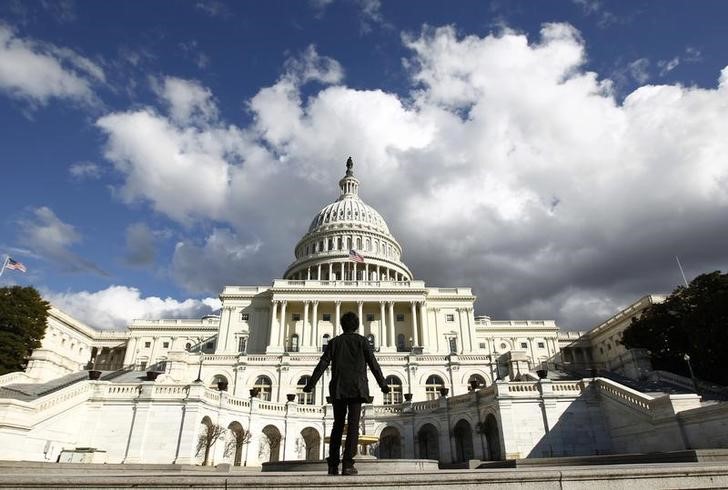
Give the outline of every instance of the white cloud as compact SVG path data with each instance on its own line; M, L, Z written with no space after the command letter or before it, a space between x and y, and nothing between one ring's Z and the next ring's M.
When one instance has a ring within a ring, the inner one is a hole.
M70 248L81 241L81 236L73 226L60 220L49 207L41 207L33 210L32 218L20 220L21 234L25 246L29 247L37 254L60 265L71 272L86 271L106 276L105 272L92 262L77 255Z
M318 81L325 84L337 84L344 78L344 71L340 64L335 60L329 57L319 55L314 45L309 45L299 57L292 57L287 59L285 63L285 78L297 83L306 83L310 81Z
M18 37L10 27L0 24L0 89L15 97L27 100L40 105L46 104L50 98L65 98L79 101L88 104L95 104L97 100L92 89L93 84L105 81L104 72L99 65L69 49Z
M78 180L89 179L98 179L101 175L101 170L97 164L93 162L83 161L73 163L69 166L68 171L73 178Z
M211 91L196 81L180 79L175 77L166 77L160 81L153 81L153 87L166 106L172 119L179 124L204 123L216 119L218 111Z
M680 63L680 58L677 56L669 60L660 60L657 64L660 69L660 76L664 76L671 71L677 67Z
M43 296L55 306L93 327L106 330L124 330L131 321L135 319L180 318L197 318L210 313L220 308L220 302L218 298L188 299L180 301L169 297L163 298L152 296L143 297L138 289L119 285L113 285L105 289L93 292L86 291L74 292L45 292Z
M281 274L292 258L293 247L317 210L335 197L345 158L353 154L362 197L381 212L404 248L404 259L416 275L434 285L472 285L479 298L478 311L497 317L536 313L542 317L555 316L568 327L586 328L607 309L646 293L671 289L678 278L671 271L674 255L689 256L696 272L725 264L728 241L723 232L728 205L728 113L725 94L728 67L722 72L718 88L696 88L673 85L644 85L619 102L613 94L613 82L585 69L586 45L578 32L568 24L546 24L537 41L507 29L495 35L459 37L453 27L429 29L403 40L413 54L407 62L413 89L406 97L378 90L358 90L342 85L340 76L319 76L330 83L304 98L298 81L307 79L306 57L290 64L274 85L262 88L248 103L254 122L244 129L215 119L203 126L179 124L151 109L111 114L98 121L107 136L106 154L126 180L122 191L127 201L148 200L156 210L180 222L212 219L217 227L203 243L187 240L174 251L173 275L190 290L216 291L226 283L266 283Z

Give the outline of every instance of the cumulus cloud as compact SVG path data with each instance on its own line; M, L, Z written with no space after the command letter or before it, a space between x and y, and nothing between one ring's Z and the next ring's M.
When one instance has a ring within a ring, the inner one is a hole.
M209 314L219 309L221 305L219 299L210 297L201 299L187 299L180 301L169 297L163 298L152 296L143 297L139 289L118 285L113 285L105 289L93 292L86 291L74 292L56 292L48 291L44 292L44 297L56 307L89 325L98 329L109 330L124 330L133 319L181 318L198 318L204 315Z
M203 243L183 239L174 252L173 275L190 290L216 291L226 283L265 284L282 273L292 258L293 247L318 209L336 197L345 157L353 154L362 197L382 213L404 249L404 258L416 276L435 286L472 286L479 297L477 311L496 318L523 317L555 318L567 328L589 328L617 305L624 305L645 293L670 291L680 278L672 258L677 253L694 274L725 264L728 239L724 232L728 207L728 116L727 67L713 89L675 85L643 85L619 101L614 95L614 82L584 68L587 46L578 31L568 24L545 24L537 40L507 29L485 36L459 36L454 27L429 28L402 39L411 54L406 63L412 86L407 95L346 87L339 76L318 77L329 82L304 99L294 73L306 73L306 53L295 63L288 63L280 79L259 91L247 104L254 121L245 128L213 119L204 126L177 123L172 116L148 108L111 114L97 122L107 136L106 155L125 179L123 193L129 201L147 200L154 209L177 221L212 220L219 224ZM189 268L199 256L207 267Z
M68 48L60 47L26 38L19 38L12 28L0 23L0 89L14 97L26 100L43 106L52 98L71 99L87 104L95 104L97 100L92 88L94 84L105 81L104 71L99 65Z
M215 229L206 239L204 244L199 245L187 242L178 242L175 249L172 264L172 273L176 280L189 290L197 292L213 291L220 288L220 284L237 284L249 276L260 277L260 273L250 274L259 266L253 259L261 248L261 241L256 241L245 243L239 236L227 229ZM268 269L268 273L274 272Z
M35 254L52 261L71 272L91 272L102 275L108 274L91 261L85 259L71 251L71 247L81 241L81 236L73 226L60 220L49 207L41 207L33 210L31 217L20 221L21 235L25 245L31 248Z
M217 108L211 91L196 81L182 79L174 77L166 77L160 81L153 81L153 87L159 96L167 106L170 116L178 124L204 123L217 118Z
M125 236L126 244L126 253L125 260L128 264L136 266L145 266L154 263L157 254L156 243L157 238L154 232L144 223L133 223L127 227Z

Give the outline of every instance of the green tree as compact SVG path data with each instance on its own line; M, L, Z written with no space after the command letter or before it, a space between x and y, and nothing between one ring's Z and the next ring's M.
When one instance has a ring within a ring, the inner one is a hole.
M48 313L50 304L43 299L35 288L29 287L15 286L0 288L0 375L22 370L27 359L35 348L39 347L45 332Z
M687 287L679 286L663 303L653 305L644 311L641 317L633 320L629 327L625 330L622 342L627 348L644 348L650 351L654 367L686 375L688 371L684 355L689 354L695 375L700 378L728 386L728 372L725 361L728 350L728 275L716 271L698 276Z

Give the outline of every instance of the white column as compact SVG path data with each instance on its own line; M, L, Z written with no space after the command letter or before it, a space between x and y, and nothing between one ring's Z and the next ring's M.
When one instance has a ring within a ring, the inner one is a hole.
M308 316L309 305L309 301L304 301L303 304L304 309L301 339L300 340L301 346L309 346L308 338L310 337L309 333Z
M309 267L307 267L307 275L306 279L309 280L311 279L311 268Z
M317 271L317 280L321 281L321 264L318 264Z
M357 262L353 262L353 269L352 280L357 280Z
M473 312L473 308L466 308L467 327L468 335L469 351L472 352L474 351L474 344L476 339L475 330L474 317Z
M537 369L536 364L536 357L534 351L533 342L534 344L534 338L529 336L528 341L529 345L531 354L531 361L530 366L531 370L533 370Z
M280 319L279 328L278 347L282 349L284 346L286 330L286 311L287 301L283 300L281 303L281 315Z
M370 280L369 273L368 263L369 262L365 263L365 275L364 280Z
M417 320L416 311L416 305L414 301L411 301L411 321L413 334L413 338L414 346L419 346L419 340Z
M310 345L315 347L318 346L319 335L318 330L318 301L314 299L313 304L313 313L311 333Z
M380 301L380 316L379 329L378 342L381 349L382 346L386 346L386 341L385 337L386 333L385 310L385 301Z
M338 335L338 334L340 327L341 305L341 301L336 301L335 304L335 311L334 326L333 331L334 335Z
M132 364L135 364L136 360L136 348L138 340L137 337L130 337L125 353L124 361L123 362L124 366L128 366ZM90 354L89 359L90 361Z
M388 323L389 331L389 347L396 347L395 333L394 314L394 302L389 302L389 325Z
M269 347L278 345L279 327L277 315L279 302L277 301L272 301L270 333Z
M359 301L357 302L358 310L358 315L361 327L360 334L365 335L364 327L363 308L363 301Z
M420 303L420 318L419 318L422 330L422 335L423 339L422 342L423 346L429 346L429 336L427 324L427 319L426 304L424 301Z
M155 336L156 337L153 337L151 350L150 352L148 366L154 365L153 364L155 363L155 359L157 348L158 341L159 337ZM99 349L99 353L101 352Z
M345 263L343 262L341 262L341 268L340 266L341 274L341 280L343 280L345 279L344 272L344 267ZM337 320L337 325L338 323L338 318Z
M329 263L329 273L328 278L329 280L333 280L334 279L333 274L333 263Z

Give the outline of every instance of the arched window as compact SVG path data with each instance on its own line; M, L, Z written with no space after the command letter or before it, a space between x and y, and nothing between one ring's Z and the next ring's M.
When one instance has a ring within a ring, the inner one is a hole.
M313 405L315 398L315 387L312 392L308 393L304 393L303 389L306 385L310 379L310 376L306 375L299 378L296 389L298 404Z
M337 240L337 249L340 250L342 249L343 245L342 239L340 236Z
M333 250L334 246L334 242L333 238L330 238L328 241L328 251Z
M453 336L449 338L449 345L450 353L456 354L457 352L457 337Z
M298 334L294 334L291 336L290 351L291 352L298 352L299 348L299 338Z
M362 245L361 239L359 236L356 240L356 250L361 250L361 243Z
M215 390L220 389L223 391L227 390L227 386L228 382L227 378L224 375L218 374L214 376L214 377L210 384L209 388Z
M367 238L365 244L366 251L371 251L371 242L369 238Z
M427 400L433 400L439 398L440 389L445 387L443 379L436 375L432 375L427 378L425 387L426 397Z
M478 389L485 387L485 379L481 376L477 374L472 374L468 379L468 383L469 389L473 390Z
M254 387L257 390L258 396L261 400L267 401L271 400L272 387L272 383L270 379L266 376L260 375L256 380Z
M394 404L398 404L402 403L403 398L402 391L402 384L400 379L396 376L391 375L386 377L385 381L390 389L389 393L384 395L384 405Z

